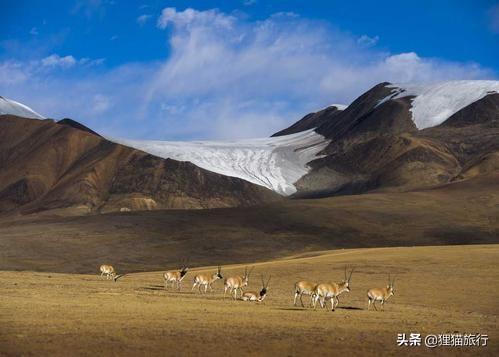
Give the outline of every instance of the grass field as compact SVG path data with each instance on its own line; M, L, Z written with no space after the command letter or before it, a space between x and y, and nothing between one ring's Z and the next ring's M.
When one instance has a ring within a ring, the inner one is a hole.
M259 289L259 274L272 274L269 295L263 304L229 300L223 301L221 280L214 283L215 293L204 295L189 292L192 279L198 270L214 271L212 267L192 270L187 276L181 293L163 290L162 272L146 272L127 275L116 282L101 280L97 274L89 275L2 271L0 275L0 354L13 355L253 355L293 356L314 354L329 355L344 353L348 355L399 355L402 351L414 355L432 354L499 355L498 313L499 245L354 249L319 252L256 264L249 289ZM314 310L293 306L293 283L301 279L314 279L318 281L340 281L346 264L356 267L351 284L352 291L341 296L338 311ZM396 343L397 333L412 333L428 334L457 333L480 333L489 335L488 346L461 348L441 347L431 350L425 347L398 347ZM388 272L396 276L395 294L385 306L385 311L366 311L366 292L368 288L386 285ZM223 275L242 273L244 266L224 266Z

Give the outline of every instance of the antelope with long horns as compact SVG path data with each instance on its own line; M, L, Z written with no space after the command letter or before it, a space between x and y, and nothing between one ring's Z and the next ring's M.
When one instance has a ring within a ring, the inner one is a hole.
M253 266L248 272L248 267L245 268L244 276L236 275L238 276L232 276L225 279L224 284L224 299L225 299L227 291L229 291L229 294L233 295L234 300L238 299L237 298L237 291L240 290L242 296L244 292L242 288L248 286L249 280L250 275L254 268Z
M342 282L338 283L325 283L317 285L314 291L315 298L314 303L314 309L316 309L316 305L319 300L321 307L326 308L326 301L329 300L331 301L331 310L335 312L335 309L339 303L339 295L345 292L350 292L350 281L354 270L353 268L347 278L347 269L345 266L345 278ZM322 296L322 300L320 299Z
M314 298L315 297L314 292L318 284L314 282L306 281L300 281L296 283L295 282L294 291L295 292L294 299L294 306L296 306L297 300L299 298L302 307L304 307L304 302L303 304L302 296L305 295L310 296L310 300L309 307L312 307Z
M167 290L168 288L168 284L171 283L172 288L175 284L176 286L179 291L181 290L181 284L187 273L189 268L188 268L186 263L183 263L180 270L174 271L168 271L163 274L164 280L165 289Z
M243 293L241 298L243 301L258 302L263 302L267 294L269 288L268 288L271 277L270 275L269 278L266 283L264 280L263 274L261 277L262 285L262 289L258 292L245 292Z
M116 275L116 273L114 267L110 265L105 265L105 264L100 266L100 273L101 271L100 277L106 276L106 279L111 279L115 277Z
M376 304L375 306L376 301L381 301L381 310L385 309L384 308L384 304L390 297L394 295L395 291L394 286L395 277L392 281L390 276L389 274L388 284L385 288L375 288L371 289L367 292L368 302L368 311L372 304L377 311Z
M197 286L200 293L202 292L200 287L204 286L204 293L206 293L209 286L211 292L212 290L213 292L212 283L219 279L223 279L223 277L221 273L221 266L218 266L217 273L213 274L214 275L204 274L199 274L194 277L193 285L191 291Z

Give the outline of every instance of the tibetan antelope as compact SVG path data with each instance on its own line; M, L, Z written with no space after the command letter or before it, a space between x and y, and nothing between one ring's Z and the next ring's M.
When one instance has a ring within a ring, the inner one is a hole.
M168 271L163 274L164 280L165 289L167 290L168 289L168 285L170 282L172 287L175 285L180 292L181 288L181 284L187 273L189 268L185 265L187 264L182 264L182 266L180 270L174 271Z
M107 279L111 279L115 277L116 275L116 273L114 267L110 265L101 265L100 268L101 273L100 275L101 279L105 274L106 278Z
M339 303L339 296L344 292L350 292L349 284L354 270L353 268L347 278L347 270L345 266L345 277L343 281L339 283L323 283L317 285L314 291L315 298L314 303L314 310L318 301L320 302L321 307L326 308L326 300L331 300L331 308L333 312ZM322 297L322 300L319 299Z
M212 290L213 292L212 283L219 279L223 279L223 277L221 273L221 266L218 266L217 273L213 274L214 275L204 274L199 274L194 277L193 285L191 291L197 286L201 294L201 287L204 286L204 293L206 293L209 286L211 292Z
M295 282L295 287L294 306L296 306L297 298L299 297L302 308L304 305L302 298L303 295L307 295L310 296L310 301L309 306L312 307L314 298L314 292L317 285L315 282L305 281L300 281L296 283Z
M377 309L375 304L377 300L381 302L381 310L385 309L384 308L384 304L390 297L394 295L395 291L394 290L394 285L395 277L392 282L390 275L389 274L388 285L383 288L375 288L371 289L367 292L368 302L368 310L370 309L371 303L374 307L376 311Z
M248 267L245 268L244 276L236 275L238 276L232 276L225 279L224 284L224 299L225 299L227 291L229 291L229 294L233 294L234 301L237 299L237 291L240 290L242 298L243 291L243 287L248 286L250 274L254 268L253 266L248 272Z
M259 293L255 292L247 292L243 293L241 299L244 301L248 301L255 302L253 301L259 302L263 302L267 294L268 290L269 282L270 282L271 276L269 276L269 278L266 283L265 283L263 275L261 277L262 284L262 288Z

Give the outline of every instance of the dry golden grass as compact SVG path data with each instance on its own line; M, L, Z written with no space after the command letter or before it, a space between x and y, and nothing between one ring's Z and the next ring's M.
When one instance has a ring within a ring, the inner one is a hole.
M138 273L127 275L116 282L102 280L96 275L80 275L2 271L0 278L0 354L29 355L257 355L291 356L312 354L331 355L343 352L350 355L446 354L499 355L497 316L498 318L499 245L356 249L332 251L256 264L249 288L259 289L259 274L272 274L269 296L263 305L222 299L222 281L214 283L215 293L204 295L190 292L190 285L195 272L188 273L181 293L163 290L161 272ZM336 312L292 307L294 281L306 278L322 281L336 281L342 279L345 264L357 267L351 282L352 293L341 295L339 307ZM424 335L454 332L489 334L488 347L440 348L436 351L421 347L397 347L396 335L402 333L418 332ZM396 295L388 301L384 312L366 311L366 289L386 284L388 272L396 276ZM243 266L223 267L224 275L242 272Z

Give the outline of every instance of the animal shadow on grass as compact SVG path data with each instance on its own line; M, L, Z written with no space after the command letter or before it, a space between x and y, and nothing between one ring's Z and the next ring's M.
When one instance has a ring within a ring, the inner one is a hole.
M292 311L301 312L309 310L311 310L311 308L295 307L291 307L287 308L276 308L276 310L287 311Z
M140 289L146 290L161 291L165 291L165 289L163 285L152 285L145 287L144 287Z
M364 310L363 308L350 306L344 306L342 307L337 307L337 309L350 310Z

